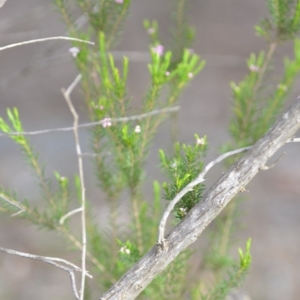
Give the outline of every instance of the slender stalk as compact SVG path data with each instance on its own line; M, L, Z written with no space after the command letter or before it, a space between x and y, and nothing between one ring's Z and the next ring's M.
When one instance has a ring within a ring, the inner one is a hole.
M222 256L226 254L227 253L230 236L231 229L233 222L233 218L234 212L236 208L236 202L231 202L228 206L226 212L227 212L226 219L223 226L222 227L222 235L220 243L219 252L220 255Z
M138 194L136 191L137 187L135 187L131 189L131 193L132 205L134 219L136 232L137 238L137 243L140 254L144 253L143 252L144 247L143 245L142 228L140 220L140 203Z
M81 39L69 37L59 36L55 37L51 37L38 39L30 40L22 42L11 44L6 46L0 47L0 51L6 50L12 48L24 45L35 43L48 41L53 40L65 40L81 42L89 44L94 45L94 42L86 41Z
M79 175L80 179L81 195L81 213L82 247L82 272L81 281L80 296L80 300L84 300L85 281L86 263L87 240L86 225L86 203L85 190L86 192L85 186L83 168L82 152L79 139L78 128L78 123L79 117L71 100L70 95L73 90L78 83L81 79L81 75L78 75L74 81L67 90L62 90L63 94L71 112L74 118L74 122L73 126L76 148L78 163Z
M46 197L46 199L51 206L54 211L56 207L55 201L53 197L50 189L46 179L40 166L32 151L32 150L27 142L27 140L23 145L23 147L26 153L30 160L31 164L37 175L40 181L41 185Z
M259 77L254 88L254 98L256 95L258 90L262 83L264 76L269 65L275 52L277 48L278 44L277 42L271 42L269 45L268 51L266 55L266 58L262 67L260 71L259 72Z
M122 10L120 14L119 14L117 19L115 20L114 25L112 29L109 33L109 38L108 36L107 45L106 43L108 50L111 47L113 42L116 37L117 30L118 30L121 23L125 16L128 9L126 5L124 5Z

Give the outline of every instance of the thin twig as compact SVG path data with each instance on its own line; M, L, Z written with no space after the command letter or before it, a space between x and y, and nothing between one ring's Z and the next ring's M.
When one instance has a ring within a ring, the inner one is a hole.
M60 225L63 225L66 219L67 219L73 215L79 212L82 212L82 207L75 209L69 212L62 217L61 218L59 222Z
M206 174L213 166L227 158L233 155L235 155L248 150L254 146L248 146L248 147L237 149L226 153L221 155L216 159L210 162L203 170L198 176L196 179L191 182L186 186L177 194L173 200L171 200L167 207L167 208L164 213L160 222L158 236L158 241L157 243L162 245L163 247L164 245L164 233L167 220L168 217L174 208L177 203L181 200L183 196L193 189L193 187L205 181L204 177ZM300 142L300 138L292 138L286 141L286 143ZM273 164L271 166L272 168L276 163L278 160ZM271 167L269 167L265 167L265 170L269 168ZM262 171L264 166L262 166Z
M7 0L0 0L0 8L4 5Z
M25 211L26 210L25 207L24 207L20 204L12 199L11 199L6 195L2 193L0 193L0 197L7 202L16 207L20 209L21 210L17 212L10 216L12 216L12 217L17 215Z
M10 254L18 256L42 261L49 264L53 265L56 267L68 272L70 276L71 280L72 288L75 298L79 300L76 284L74 272L75 271L83 272L81 271L83 270L74 264L66 260L60 258L41 256L31 254L23 252L16 251L11 249L0 247L0 251ZM91 278L93 277L85 271L83 276L87 276ZM62 265L61 263L65 264L66 266Z
M287 143L298 142L300 142L300 138L291 138L291 139L287 141Z
M78 130L78 121L79 117L71 100L70 95L76 86L82 78L81 74L79 74L72 83L67 90L62 89L62 92L68 105L71 112L74 118L74 123L73 128L77 155L80 181L81 189L81 209L82 243L82 272L81 281L80 296L80 300L84 300L85 279L86 265L86 250L87 245L86 228L86 212L85 207L86 209L85 187L83 168L82 154L79 137Z
M7 202L12 205L15 206L21 210L11 216L16 216L16 215L21 213L22 212L27 212L28 214L32 214L32 211L29 210L19 202L13 199L2 193L0 193L0 197ZM80 242L64 227L62 226L56 226L55 229L62 234L68 238L78 249L82 250L82 246ZM87 256L91 261L98 269L104 273L104 277L105 275L110 281L114 282L116 279L113 277L108 273L107 273L105 268L88 250L87 252ZM2 208L1 206L0 209Z
M84 40L76 38L60 36L56 36L58 37L51 37L38 39L30 40L22 42L11 44L6 46L0 47L0 51L16 47L25 45L34 43L43 42L51 40L67 40L81 42L89 44L94 45L94 42Z
M205 181L204 177L209 170L215 165L230 156L249 150L252 146L248 147L247 147L228 152L228 153L223 154L216 159L210 162L197 177L196 179L195 179L183 188L168 205L164 213L160 222L158 233L158 239L157 243L163 246L164 248L164 233L167 220L168 217L174 208L176 204L180 201L183 196L189 192L192 191L195 186Z
M111 123L126 122L144 119L150 116L178 111L180 109L179 105L174 107L167 108L156 110L154 110L148 113L141 114L128 117L122 117L113 119L109 119ZM48 129L36 131L26 132L17 132L1 133L0 136L15 135L22 135L26 136L44 134L56 132L62 132L71 131L75 129L72 127L64 127L62 128ZM80 124L79 123L77 129L92 127L104 124L107 122L107 119L103 119L95 122Z

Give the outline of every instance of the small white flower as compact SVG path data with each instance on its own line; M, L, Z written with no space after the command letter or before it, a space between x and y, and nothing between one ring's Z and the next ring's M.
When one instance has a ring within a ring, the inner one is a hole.
M118 251L125 254L128 254L129 256L130 252L130 248L129 250L126 246L122 246L124 247L120 247L122 248Z
M171 165L171 167L175 169L177 166L177 162L175 160Z
M123 4L124 1L122 0L115 0L115 2L119 4Z
M102 125L104 128L109 127L112 125L111 120L111 118L106 118L102 120Z
M205 145L205 139L203 138L197 138L196 143L198 145Z
M95 108L98 109L103 110L104 108L105 107L101 105L99 106L100 105L95 105Z
M148 34L152 35L153 34L155 33L155 28L149 28L148 30Z
M81 50L77 47L73 47L69 49L69 52L74 58L77 57L77 56L80 51Z
M141 131L141 129L140 125L138 125L136 126L134 131L136 132L134 133L140 133Z
M183 216L185 216L187 212L187 208L185 208L181 207L180 209L179 207L179 210Z
M170 74L170 72L168 71L164 74L167 76L171 75Z
M194 77L192 76L194 76L192 72L190 72L189 71L188 76L190 79Z
M255 72L259 72L260 70L260 68L259 67L254 65L250 65L249 67L250 71Z

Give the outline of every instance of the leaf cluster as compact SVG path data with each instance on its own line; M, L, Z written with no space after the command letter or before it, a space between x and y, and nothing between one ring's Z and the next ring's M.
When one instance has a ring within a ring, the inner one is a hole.
M259 35L264 37L268 42L272 41L281 42L293 39L299 33L300 27L300 0L267 0L267 6L270 14L270 18L264 18L259 25L255 26L256 32Z
M238 249L239 255L239 263L232 264L232 266L227 271L227 276L223 276L221 280L215 284L214 288L210 292L205 295L202 295L201 300L221 300L225 298L232 289L238 287L243 281L249 270L251 265L251 260L252 260L250 252L251 244L251 239L247 240L245 254L241 248Z
M199 136L195 135L196 143L194 146L176 143L173 156L167 156L163 150L159 150L161 165L161 167L167 174L171 183L163 183L163 188L165 192L164 198L168 201L171 201L185 186L196 178L200 174L203 169L203 156L205 155L207 148L206 136L200 140ZM204 189L204 184L200 184L193 189L193 190L189 192L179 201L175 207L175 215L177 219L181 220L194 205L201 200L201 196Z
M82 29L84 23L87 23L87 32L92 32L94 37L97 38L99 32L102 32L109 37L107 41L107 46L110 48L116 44L124 27L124 23L129 12L131 0L125 0L120 3L116 1L106 0L76 0L72 1L68 0L54 0L57 8L59 11L71 34L77 36L86 31L86 26ZM76 4L75 9L73 3ZM75 18L77 14L79 17Z
M233 94L233 111L234 115L230 124L230 132L236 143L241 147L250 145L254 143L265 133L275 120L277 116L282 110L283 105L291 89L300 70L300 61L299 57L300 45L299 40L295 38L294 45L294 59L285 58L284 63L284 70L282 78L276 83L272 83L273 87L272 93L266 94L259 91L262 81L262 76L265 76L264 71L268 62L266 55L263 51L258 56L252 53L247 63L250 71L243 81L238 84L232 82L231 87Z

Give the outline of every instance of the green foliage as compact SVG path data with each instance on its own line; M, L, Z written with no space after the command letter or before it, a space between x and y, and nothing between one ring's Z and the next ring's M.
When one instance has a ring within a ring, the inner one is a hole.
M255 26L256 32L259 35L264 37L267 41L280 42L290 40L296 37L299 32L300 28L300 0L267 0L268 9L270 13L270 17L263 20L259 25Z
M76 0L72 1L66 0L54 0L57 8L61 14L64 21L67 25L71 33L78 36L81 33L76 22L76 18L73 16L71 6L70 2L76 3L76 8L80 14L84 14L88 19L89 29L93 30L97 38L98 32L102 32L109 37L107 43L108 49L115 45L120 36L120 34L124 26L124 22L128 14L131 2L130 0L124 0L122 4L109 0L89 1L91 0Z
M177 143L176 143L173 156L169 157L165 154L163 150L159 151L162 170L163 169L167 174L171 183L163 183L163 188L165 192L164 198L170 202L182 189L184 187L196 178L203 169L203 157L207 149L206 135L202 140L195 134L196 142L193 146ZM204 184L199 184L191 191L186 194L177 204L175 208L175 215L177 219L181 220L194 205L201 200L202 191L204 190Z
M216 283L214 289L206 295L201 297L201 300L220 300L224 299L230 291L232 289L239 286L244 279L249 270L251 263L251 256L250 252L251 244L251 239L248 239L246 246L245 254L240 247L238 250L239 254L239 263L233 264L231 268L227 270L227 276L224 276L220 281Z
M177 0L179 1L174 1L173 6L174 4L174 9L172 15L173 23L170 29L171 35L170 48L172 49L173 55L171 69L176 68L176 66L180 61L185 49L191 49L195 36L195 29L188 24L188 20L189 2L188 0ZM193 50L188 50L191 51Z
M109 211L107 227L99 229L91 203L86 204L87 257L101 291L107 289L114 283L156 243L158 225L165 204L161 202L161 186L166 200L171 201L185 186L196 178L203 169L203 160L207 150L206 136L200 138L195 134L196 142L192 146L175 142L173 155L167 155L163 149L159 151L161 167L169 179L161 185L158 181L153 182L153 197L143 194L145 179L144 167L152 140L165 118L165 114L150 115L130 120L127 116L145 114L152 111L170 107L178 102L181 92L204 67L205 62L190 49L194 36L194 32L188 21L187 9L189 4L187 0L175 0L172 13L173 21L170 44L162 45L159 35L159 27L156 21L143 21L150 38L149 49L151 60L148 66L150 80L139 109L133 110L131 106L131 98L127 89L127 81L129 74L129 60L125 56L121 63L117 63L113 55L109 52L119 39L130 8L130 0L120 3L110 0L91 1L87 0L55 0L56 6L66 24L71 35L84 39L93 39L97 41L94 47L74 42L78 54L74 58L74 63L82 75L81 87L83 100L90 121L103 121L90 130L90 145L94 155L93 165L98 186L104 194ZM256 32L268 41L268 49L257 54L251 54L247 62L249 72L239 84L232 82L232 117L228 128L233 141L223 146L226 150L253 144L268 130L281 110L300 70L300 40L294 38L300 30L300 1L267 0L270 17L256 26ZM239 214L236 201L231 203L210 230L211 237L208 252L194 278L190 278L188 261L193 253L189 250L183 252L164 272L157 276L145 291L140 295L139 299L224 299L228 292L242 282L250 267L251 261L250 251L251 241L247 242L245 253L239 248L240 262L236 263L229 254L235 225ZM69 180L55 171L53 181L46 177L42 165L30 142L24 134L17 108L7 110L7 122L0 117L0 130L8 135L21 149L28 163L38 180L44 205L34 206L27 200L21 201L16 194L0 188L0 211L24 219L40 228L55 231L65 238L68 243L80 251L82 246L78 232L73 233L64 217L72 208L71 197L74 193L80 202L81 186L79 177L75 175L73 192ZM288 40L294 40L294 59L284 59L284 71L281 80L269 81L273 56L278 45ZM184 196L174 209L175 218L179 221L201 200L204 186L200 184ZM120 220L120 201L127 196L129 197L128 222L124 224ZM84 29L78 27L75 16L79 14L85 14L88 22ZM206 283L202 276L207 269L213 272L213 284ZM91 290L88 286L85 290L85 299L93 299Z
M257 55L252 53L247 62L249 72L244 79L238 84L231 82L233 112L229 128L233 141L228 143L222 147L222 152L226 152L233 149L252 145L260 138L264 135L277 118L278 114L282 112L282 108L299 72L299 41L295 37L299 30L299 16L300 10L299 1L267 0L271 18L263 20L260 24L255 27L257 34L264 37L268 43L268 49L266 52L262 51ZM222 214L220 218L211 234L212 238L209 247L214 250L207 257L207 261L215 268L216 276L219 277L227 270L231 268L232 263L228 254L229 247L232 236L233 229L238 227L237 221L238 209L238 204L236 200L230 203ZM294 39L294 60L286 58L284 61L284 72L281 80L274 80L272 65L274 54L279 44ZM229 283L234 281L235 276L229 273L229 282L225 281L217 288L217 294L213 293L211 299L218 299L216 295L220 295L222 300L222 290L226 290L224 287L232 285ZM226 166L231 165L238 157L227 159Z
M256 142L268 129L282 110L282 107L300 70L300 62L299 58L300 44L299 40L295 38L294 45L294 53L295 59L291 60L287 58L284 61L284 73L282 79L276 83L271 83L274 87L272 92L268 96L260 90L266 66L270 61L262 51L258 56L252 53L248 61L248 66L250 70L249 74L238 85L232 82L231 86L233 93L233 110L234 114L231 121L230 128L230 132L236 144L242 147L250 145Z

